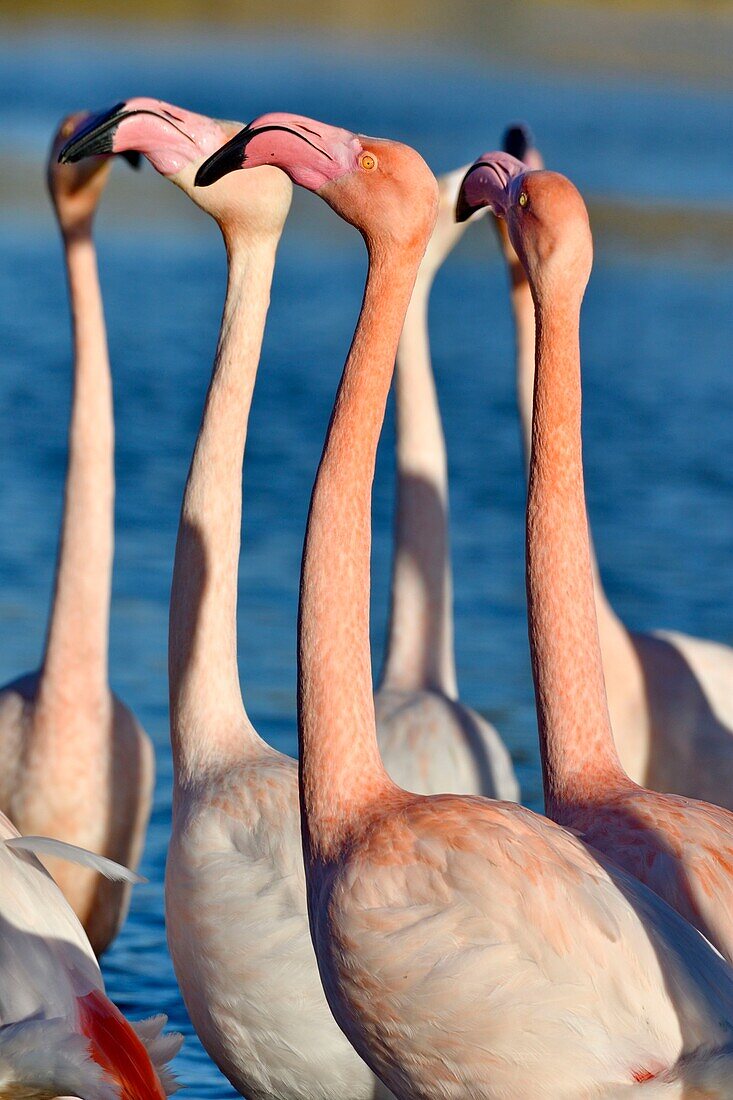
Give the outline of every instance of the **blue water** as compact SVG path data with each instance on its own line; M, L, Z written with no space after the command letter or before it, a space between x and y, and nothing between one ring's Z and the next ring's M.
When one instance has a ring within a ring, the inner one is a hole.
M339 54L300 43L198 40L193 36L146 44L51 31L0 45L0 184L0 312L0 682L37 663L47 611L61 500L69 393L69 340L60 249L49 212L24 192L36 188L45 144L59 115L84 105L101 106L135 94L153 94L217 116L248 118L266 109L288 109L413 142L440 172L494 146L505 120L529 118L550 162L568 171L588 194L681 205L692 237L699 205L731 205L733 146L721 140L730 119L730 98L638 81L632 88L609 79L592 82L366 48ZM699 247L623 247L611 236L597 240L597 259L584 314L586 468L594 532L609 594L626 621L636 628L670 627L732 643L733 449L733 261L711 260ZM116 391L118 492L111 668L113 685L141 718L157 745L158 781L143 870L151 881L136 890L128 923L103 964L110 994L133 1017L164 1010L188 1038L176 1068L193 1098L234 1095L192 1036L164 943L162 883L170 813L171 770L167 723L166 647L167 603L179 505L213 353L224 287L223 253L216 231L181 199L175 216L156 212L148 186L143 209L101 214L98 240ZM450 456L457 652L462 696L497 723L512 751L527 802L539 807L540 783L524 613L522 479L505 283L492 236L480 225L437 280L432 309L433 350ZM337 380L357 311L364 271L362 243L349 231L322 234L324 219L309 198L299 203L283 239L248 445L239 610L240 669L248 709L264 737L294 753L294 654L298 567L308 496ZM384 627L392 497L391 424L388 418L374 493L373 641L377 667Z

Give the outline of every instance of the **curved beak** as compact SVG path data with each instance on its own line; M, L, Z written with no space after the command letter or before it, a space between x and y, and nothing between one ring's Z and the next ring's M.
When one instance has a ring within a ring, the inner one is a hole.
M473 164L468 170L460 185L456 202L455 215L455 222L462 223L468 220L477 210L481 208L481 204L474 205L468 200L464 186L467 178L478 166Z
M61 149L58 158L59 164L71 163L95 155L111 155L114 151L112 147L115 131L120 122L132 112L124 112L124 103L120 103L110 111L91 116ZM139 169L142 162L142 154L134 150L127 150L119 154L135 169Z
M456 206L456 221L463 221L480 208L487 207L498 217L504 217L510 200L510 190L514 180L527 171L527 166L516 158L504 152L491 152L479 157L467 171L461 184Z
M110 155L114 152L113 147L114 135L121 121L129 115L125 102L121 102L108 111L92 115L72 137L63 145L57 160L63 164L76 162L87 157L98 155ZM131 161L136 167L140 160L139 155Z
M473 201L470 196L473 189L470 185L473 174L487 167L486 161L480 160L469 167L461 183L456 203L455 218L456 222L461 223L469 219L473 214L487 205L486 201Z
M195 186L209 186L230 172L244 167L247 159L246 150L249 143L256 137L267 132L280 131L300 139L330 162L335 160L322 146L318 145L297 129L280 123L270 123L257 126L250 123L213 154L200 166L195 179ZM314 136L318 136L314 131Z
M142 153L135 149L115 149L115 138L120 124L125 120L137 115L149 115L162 120L176 129L180 129L172 118L167 118L153 110L132 106L123 101L107 111L91 115L63 146L58 156L58 161L63 164L76 162L89 157L115 155L123 157L133 168L138 169L142 162Z
M244 162L246 145L252 135L249 127L245 127L217 150L199 167L195 177L194 184L199 187L209 186L231 172L242 168Z

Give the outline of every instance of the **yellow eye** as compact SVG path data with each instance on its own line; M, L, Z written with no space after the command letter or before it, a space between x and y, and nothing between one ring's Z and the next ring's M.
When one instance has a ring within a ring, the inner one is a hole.
M529 201L527 193L524 191L520 193L518 201L521 207L526 207Z
M372 154L364 151L359 158L359 164L361 168L367 171L373 171L377 166L377 158Z

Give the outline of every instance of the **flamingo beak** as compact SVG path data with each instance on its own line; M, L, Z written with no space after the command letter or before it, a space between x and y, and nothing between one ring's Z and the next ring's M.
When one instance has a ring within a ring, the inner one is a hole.
M465 190L462 184L457 197L455 213L455 222L462 223L468 220L477 210L481 208L480 205L474 205L469 202L466 196Z
M484 155L476 160L466 173L461 184L456 205L456 221L464 221L480 208L487 207L498 217L504 217L510 202L510 191L514 180L527 171L527 166L514 157L504 152L491 152Z
M528 150L534 147L534 140L531 132L528 126L523 123L518 123L510 126L505 130L502 142L502 149L507 153L519 160L524 162Z
M118 125L133 112L125 109L125 103L121 102L108 111L89 116L62 147L58 157L59 164L73 163L85 158L97 155L119 155L134 169L139 170L142 163L142 154L136 150L125 150L115 154L114 146L114 138Z
M465 222L477 211L488 205L481 191L471 186L473 182L472 177L476 173L486 167L485 162L479 160L469 167L461 183L456 203L455 218L457 223ZM470 196L475 189L478 196L478 201L474 201Z
M242 168L247 159L246 149L250 141L260 134L277 130L290 134L317 148L300 133L288 126L282 125L270 125L256 126L249 124L216 151L200 166L195 179L195 186L209 186L231 172ZM330 158L324 150L318 150Z
M502 145L504 151L525 164L528 170L541 170L544 166L543 159L537 147L532 133L529 127L523 123L517 123L510 126L505 130Z
M82 126L63 146L58 157L59 164L73 163L90 156L101 155L111 155L114 151L113 146L115 132L120 123L130 112L126 110L126 102L120 102L111 110L91 116ZM138 153L136 156L126 158L137 168L140 158Z
M195 186L209 186L230 172L246 167L255 167L265 164L273 164L285 170L295 181L313 190L330 179L336 178L341 168L340 164L324 146L325 142L322 137L319 145L306 134L319 138L318 132L310 129L306 133L280 121L264 122L260 125L249 124L215 152L200 166L195 179ZM299 166L305 170L302 176L295 174L296 166L281 147L280 153L285 158L281 160L270 146L262 160L257 152L246 153L248 146L258 136L272 132L279 132L295 138L309 147L316 155L315 159L327 162L336 172L324 171L323 164L316 175L322 175L321 179L306 178L305 173L309 167L307 163ZM260 116L264 119L277 116Z
M200 166L196 174L194 184L198 187L210 186L229 173L242 168L244 162L246 145L256 131L245 127L217 150Z

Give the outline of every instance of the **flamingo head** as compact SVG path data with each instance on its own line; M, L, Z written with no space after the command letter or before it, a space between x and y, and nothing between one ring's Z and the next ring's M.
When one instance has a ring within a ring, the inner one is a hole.
M536 291L551 278L584 290L592 263L592 240L587 212L580 193L565 176L545 170L530 170L520 161L506 152L492 152L479 157L469 169L463 181L456 206L456 219L465 220L476 210L486 207L505 222L509 239Z
M509 125L505 130L502 141L502 149L525 165L529 170L541 170L544 166L543 158L535 145L531 129L524 123L519 122ZM509 238L506 222L500 218L493 217L491 219L498 235L502 249L515 281L526 282L526 276Z
M73 163L87 157L104 154L143 155L158 172L176 184L222 224L246 224L246 229L282 227L290 205L291 189L280 173L272 172L267 189L252 183L245 192L225 182L207 194L194 187L194 177L201 164L242 128L240 123L216 120L154 99L138 97L123 102L90 118L61 149L59 159L62 163Z
M293 114L273 113L259 117L228 142L202 165L196 176L197 187L207 187L233 171L273 165L280 169L295 183L321 196L339 215L359 229L366 238L389 237L408 245L412 240L422 249L434 223L437 210L437 182L418 153L403 144L383 139L374 139Z
M121 102L110 109L89 116L83 125L77 128L60 150L60 163L74 163L90 156L116 154L145 156L157 171L166 176L175 176L191 164L197 164L204 159L229 136L222 123L154 99L140 97Z
M82 231L86 231L90 228L109 175L110 164L107 158L98 156L90 159L83 164L63 165L58 162L58 156L62 147L76 133L85 127L91 116L89 112L82 111L67 116L60 124L53 138L47 165L47 183L54 208L62 231L66 234Z

